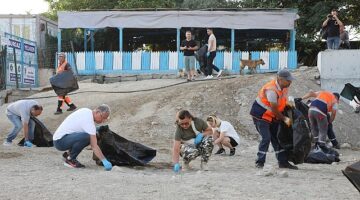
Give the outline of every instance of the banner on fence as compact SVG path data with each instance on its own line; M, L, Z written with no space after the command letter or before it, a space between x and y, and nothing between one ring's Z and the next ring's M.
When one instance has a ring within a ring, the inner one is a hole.
M17 79L19 87L23 88L30 87L34 87L38 86L38 76L37 72L38 70L37 57L36 42L28 40L6 33L5 34L5 38L3 41L7 47L6 64L7 62L7 78L6 85L12 87L16 85L16 69L18 75ZM14 52L14 48L15 50L16 66L15 68Z

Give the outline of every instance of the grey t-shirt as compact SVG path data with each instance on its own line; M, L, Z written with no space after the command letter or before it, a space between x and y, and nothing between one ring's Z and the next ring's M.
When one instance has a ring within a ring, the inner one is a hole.
M267 100L271 103L277 103L278 96L276 92L272 90L266 90L265 95L266 93Z
M31 112L30 114L31 108L35 105L39 105L37 101L33 100L20 100L10 104L7 108L7 110L6 110L8 115L15 115L20 117L22 122L24 123L28 123L30 118Z
M178 125L175 134L175 140L178 141L186 141L196 137L196 135L194 131L191 126L187 129L184 129ZM205 131L208 127L207 123L203 120L198 118L193 117L195 118L193 119L196 130L200 131L201 132Z

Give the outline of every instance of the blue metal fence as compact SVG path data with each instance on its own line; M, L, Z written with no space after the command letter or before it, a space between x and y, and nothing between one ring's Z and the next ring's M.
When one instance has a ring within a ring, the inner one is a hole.
M177 70L184 68L184 57L182 52L178 53L165 51L157 52L134 52L109 52L109 51L97 53L88 51L86 52L76 52L76 61L79 75L100 74L143 73L176 73ZM296 69L297 65L297 51L285 51L281 52L277 51L262 52L258 51L247 52L241 51L230 52L218 51L214 60L214 64L221 69L229 70L232 73L239 73L241 59L253 59L251 60L263 59L267 63L263 66L258 66L258 72L262 73L263 72L276 71L282 68ZM67 53L67 61L73 66L75 65L73 53ZM102 66L96 66L96 59L101 59ZM134 61L136 68L134 68ZM140 61L136 59L142 59Z

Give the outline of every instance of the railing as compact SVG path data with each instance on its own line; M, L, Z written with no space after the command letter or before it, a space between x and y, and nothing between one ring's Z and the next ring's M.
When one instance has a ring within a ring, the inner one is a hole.
M128 52L108 52L99 51L95 52L75 52L77 68L79 75L110 74L129 74L164 73L177 73L178 70L184 68L183 56L182 52L165 51L155 52L142 51ZM266 65L260 65L257 70L259 73L276 71L284 68L295 69L297 66L297 51L254 51L250 52L242 51L229 52L225 51L218 51L214 60L214 64L221 69L225 69L233 73L239 73L241 59L249 59L250 56L252 60L263 59ZM67 60L71 66L75 67L74 57L73 53L67 52ZM199 68L199 63L196 61L196 67Z

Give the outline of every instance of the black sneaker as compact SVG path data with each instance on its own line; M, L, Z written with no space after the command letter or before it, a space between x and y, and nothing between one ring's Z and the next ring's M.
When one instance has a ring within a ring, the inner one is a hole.
M65 160L64 165L71 168L85 168L85 166L80 163L80 162L75 159L70 160L66 159L68 160Z
M56 115L62 114L62 110L60 109L59 109L53 114Z
M72 111L77 109L77 107L73 104L71 104L69 108L68 107L67 111Z
M235 154L235 150L237 149L234 148L232 149L230 149L230 153L229 156L234 156Z
M290 164L291 163L288 162L284 163L279 163L279 168L286 168L296 170L298 170L298 167L295 166Z
M64 161L69 160L69 154L66 150L66 152L64 152L62 156Z
M225 153L225 149L224 148L220 148L215 154L220 154Z
M264 167L264 163L260 162L256 162L256 168L263 168Z
M341 149L340 144L336 144L338 145L333 146L334 148L340 150Z

